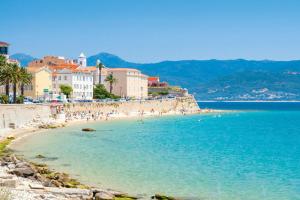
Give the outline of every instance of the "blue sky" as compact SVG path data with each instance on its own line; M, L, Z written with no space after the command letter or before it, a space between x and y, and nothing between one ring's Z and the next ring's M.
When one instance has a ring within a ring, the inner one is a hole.
M294 0L149 0L25 0L0 0L1 9L0 28L0 41L5 41L11 44L10 53L22 52L38 57L45 55L60 55L70 57L76 57L81 52L91 55L101 52L107 52L115 54L129 61L142 62L154 62L164 60L199 59L233 59L237 58L285 60L300 59L300 0Z

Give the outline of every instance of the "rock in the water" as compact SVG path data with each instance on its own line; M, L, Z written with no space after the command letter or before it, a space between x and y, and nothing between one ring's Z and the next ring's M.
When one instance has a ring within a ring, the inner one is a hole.
M110 200L114 199L114 195L111 194L107 192L102 191L95 194L95 200Z
M28 167L23 167L25 168L16 168L10 172L12 172L12 173L18 176L25 177L25 178L31 176L33 176L35 172L32 168Z
M90 128L82 128L82 131L90 132L95 131L97 130Z
M40 154L36 155L35 158L37 158L41 159L46 158L46 157Z
M152 199L161 200L177 200L173 197L159 194L154 194L156 195L152 196Z

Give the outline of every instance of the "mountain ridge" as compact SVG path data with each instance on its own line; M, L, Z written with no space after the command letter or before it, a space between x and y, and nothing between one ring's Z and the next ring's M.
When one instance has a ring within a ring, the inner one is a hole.
M163 61L155 63L141 63L129 62L115 55L104 52L87 57L87 62L89 66L95 65L97 59L100 59L103 64L109 67L115 68L117 67L136 68L140 70L144 73L151 76L160 76L162 81L166 81L173 85L179 85L186 88L200 100L300 100L300 60L285 61L263 60L252 60L242 59L220 60L215 59L205 60L190 60L168 61Z

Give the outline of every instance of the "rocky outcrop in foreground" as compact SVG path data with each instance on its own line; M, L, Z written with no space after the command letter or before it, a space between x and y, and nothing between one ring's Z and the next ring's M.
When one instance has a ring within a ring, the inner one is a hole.
M25 200L38 199L53 199L64 200L68 199L77 200L116 200L116 199L120 200L124 199L128 200L137 198L131 197L124 193L108 189L91 188L80 183L76 180L71 178L66 174L51 171L46 165L42 164L30 163L18 158L13 155L7 155L1 158L0 177L0 187L5 188L0 191L0 199L8 199L17 200L21 199Z

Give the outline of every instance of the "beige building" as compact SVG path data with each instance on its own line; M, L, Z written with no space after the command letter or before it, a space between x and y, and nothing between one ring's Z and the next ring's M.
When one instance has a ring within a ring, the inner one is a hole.
M116 81L113 85L112 93L119 96L123 97L127 97L140 99L147 98L148 96L148 83L147 76L141 73L141 71L135 69L125 68L110 68L108 69L107 70L107 75L112 74ZM105 86L108 91L109 91L110 87L109 83L105 81Z
M33 98L34 99L44 98L46 97L47 98L49 92L52 91L52 72L46 67L43 67L39 68L28 68L28 72L32 74L32 83L29 85L25 86L24 91L24 96Z

